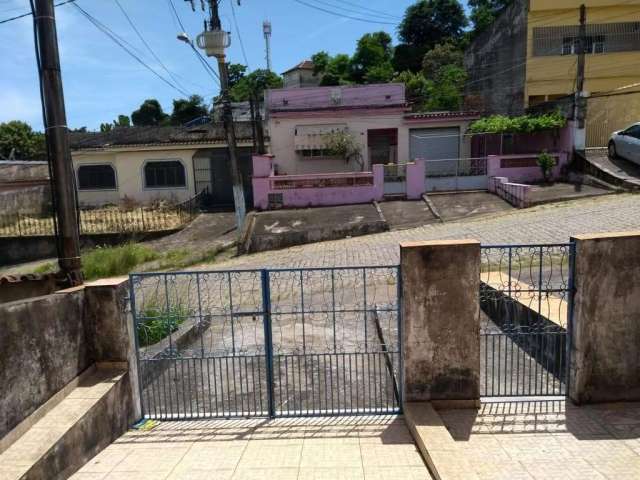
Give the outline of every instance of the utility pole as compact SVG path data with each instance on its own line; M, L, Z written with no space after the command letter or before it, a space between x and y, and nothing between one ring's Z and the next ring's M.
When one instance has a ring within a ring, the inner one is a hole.
M224 50L229 44L222 43L228 41L228 33L223 31L219 15L219 0L207 0L209 4L210 16L209 22L205 22L205 32L198 37L198 46L205 49L207 55L216 57L218 63L223 111L222 116L228 147L230 162L234 201L238 233L242 231L246 210L243 185L238 163L237 146L233 120L233 113L229 93L229 85L228 70Z
M574 147L578 150L584 150L586 133L585 131L586 103L584 88L585 76L585 57L587 44L586 31L586 7L583 3L580 7L580 17L579 36L577 44L577 54L576 91L574 95L574 121L576 124L574 139Z
M69 141L59 57L53 0L34 0L32 4L34 21L36 29L36 50L39 72L48 158L52 179L54 203L57 220L57 238L58 260L61 271L66 277L71 286L81 285L83 281L81 267L78 219L74 183L74 176Z

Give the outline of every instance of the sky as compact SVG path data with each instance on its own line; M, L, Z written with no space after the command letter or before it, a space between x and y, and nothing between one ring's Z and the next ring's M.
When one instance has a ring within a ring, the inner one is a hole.
M272 24L272 61L274 70L280 73L322 49L331 53L353 53L358 38L368 32L385 30L397 40L396 28L405 10L415 0L240 0L221 0L221 17L224 29L232 31L232 44L227 53L228 62L248 64L250 70L266 67L262 21L268 19ZM71 4L56 7L56 15L66 108L69 127L96 130L102 122L112 121L120 114L130 115L146 98L157 98L166 112L170 113L173 99L185 96L165 83L130 56L91 23ZM175 38L182 29L171 10L172 1L189 36L194 39L203 29L204 14L200 8L200 0L194 0L196 11L192 11L189 2L184 0L118 0L148 44L186 93L200 95L209 101L220 89L189 47ZM28 122L37 130L43 129L33 41L32 18L27 17L0 25L0 122L17 119ZM138 37L126 19L115 0L76 0L79 5L130 44L133 51L162 76L175 83ZM0 0L0 21L29 11L29 0ZM373 23L330 14L312 8L304 3L314 5L350 16L385 22ZM231 3L235 8L236 28ZM215 69L215 59L208 59Z

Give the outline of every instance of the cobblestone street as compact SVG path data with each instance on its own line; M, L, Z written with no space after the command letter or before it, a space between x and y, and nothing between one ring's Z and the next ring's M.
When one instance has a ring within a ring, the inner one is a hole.
M317 243L239 257L214 266L202 265L195 269L253 268L274 267L290 268L397 264L399 260L399 243L405 241L471 238L480 240L484 244L537 243L566 242L572 235L596 232L626 231L640 229L640 198L631 193L612 196L586 199L547 205L464 221L430 225L405 230L388 232L343 240Z

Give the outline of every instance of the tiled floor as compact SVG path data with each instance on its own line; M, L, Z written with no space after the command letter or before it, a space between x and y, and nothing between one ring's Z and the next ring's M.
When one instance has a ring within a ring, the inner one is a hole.
M456 442L454 449L438 452L434 461L443 479L486 480L546 480L561 479L594 480L599 479L640 480L640 403L612 404L594 406L576 407L563 401L542 401L538 402L515 402L485 403L480 410L447 410L438 412Z
M262 420L222 420L178 422L166 422L147 432L130 431L98 455L73 476L73 480L158 479L210 480L237 479L305 479L350 479L392 479L413 480L431 478L402 418L394 416Z

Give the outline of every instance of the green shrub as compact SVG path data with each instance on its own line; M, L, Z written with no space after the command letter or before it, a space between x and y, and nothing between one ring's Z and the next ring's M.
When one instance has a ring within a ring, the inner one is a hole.
M552 171L555 166L555 159L545 151L544 151L538 155L537 159L537 163L541 170L545 182L550 182L551 178Z
M469 130L472 133L528 133L564 127L566 120L559 112L557 112L537 116L527 115L516 117L510 117L502 115L494 115L477 120L470 125Z
M179 326L188 318L189 314L188 310L182 305L170 306L166 310L154 304L150 304L143 307L140 317L136 327L137 331L139 345L144 347L155 344L172 333L178 330Z
M160 254L145 246L133 243L129 243L121 246L109 247L99 247L82 255L82 263L85 280L89 280L127 274L138 265L159 258Z

